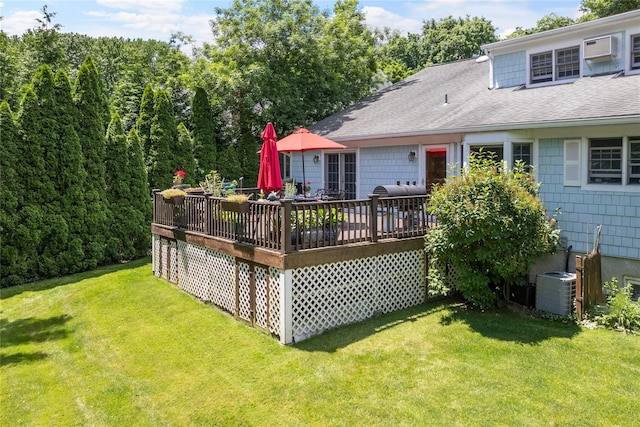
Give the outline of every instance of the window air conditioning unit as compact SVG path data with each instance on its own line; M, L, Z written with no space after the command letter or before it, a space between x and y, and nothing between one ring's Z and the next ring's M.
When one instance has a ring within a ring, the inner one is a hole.
M596 62L611 60L617 55L618 45L618 41L616 37L611 35L587 40L585 39L583 49L584 55L584 59Z

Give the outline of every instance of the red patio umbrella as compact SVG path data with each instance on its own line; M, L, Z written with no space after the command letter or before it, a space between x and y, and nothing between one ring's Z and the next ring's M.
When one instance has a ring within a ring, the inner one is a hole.
M301 128L277 142L277 150L280 152L300 152L302 156L303 184L304 186L306 182L304 160L304 151L322 150L331 149L344 149L346 146L330 140L321 136L312 133L305 128Z
M258 187L266 193L274 191L278 191L282 189L282 182L277 148L276 144L277 136L273 126L271 123L268 122L261 136L264 141L260 153L260 163L258 181Z

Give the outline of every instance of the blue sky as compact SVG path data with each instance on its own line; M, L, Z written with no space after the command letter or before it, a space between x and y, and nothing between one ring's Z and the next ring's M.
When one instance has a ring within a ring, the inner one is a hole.
M228 7L231 0L48 0L44 1L16 0L0 0L0 28L10 35L19 35L36 25L35 19L43 16L40 10L45 2L49 11L58 13L52 22L63 25L62 32L73 32L95 36L114 36L132 38L154 39L168 41L172 32L181 31L194 37L198 43L212 40L208 22L215 17L214 7ZM526 28L533 27L538 19L552 12L562 16L579 17L580 0L395 0L360 0L359 4L365 13L367 25L374 27L386 26L406 32L419 33L423 20L440 19L449 16L482 16L491 21L498 29L497 35L507 35L518 26ZM335 1L315 0L314 3L323 9L331 9Z

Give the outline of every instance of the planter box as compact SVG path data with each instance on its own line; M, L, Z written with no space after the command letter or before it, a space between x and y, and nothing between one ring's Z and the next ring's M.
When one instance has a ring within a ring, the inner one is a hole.
M182 205L184 201L184 196L175 196L168 199L165 198L164 201L169 204L178 205Z
M231 212L244 213L248 213L250 210L250 206L249 202L238 203L224 200L221 201L221 206L223 210Z

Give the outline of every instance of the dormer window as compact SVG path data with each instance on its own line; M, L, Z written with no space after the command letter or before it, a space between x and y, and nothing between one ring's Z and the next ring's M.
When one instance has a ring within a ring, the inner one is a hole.
M580 50L578 45L573 47L560 49L530 55L530 84L537 84L545 82L551 82L559 80L579 78L580 74Z
M640 69L640 33L635 35L631 36L631 69Z

